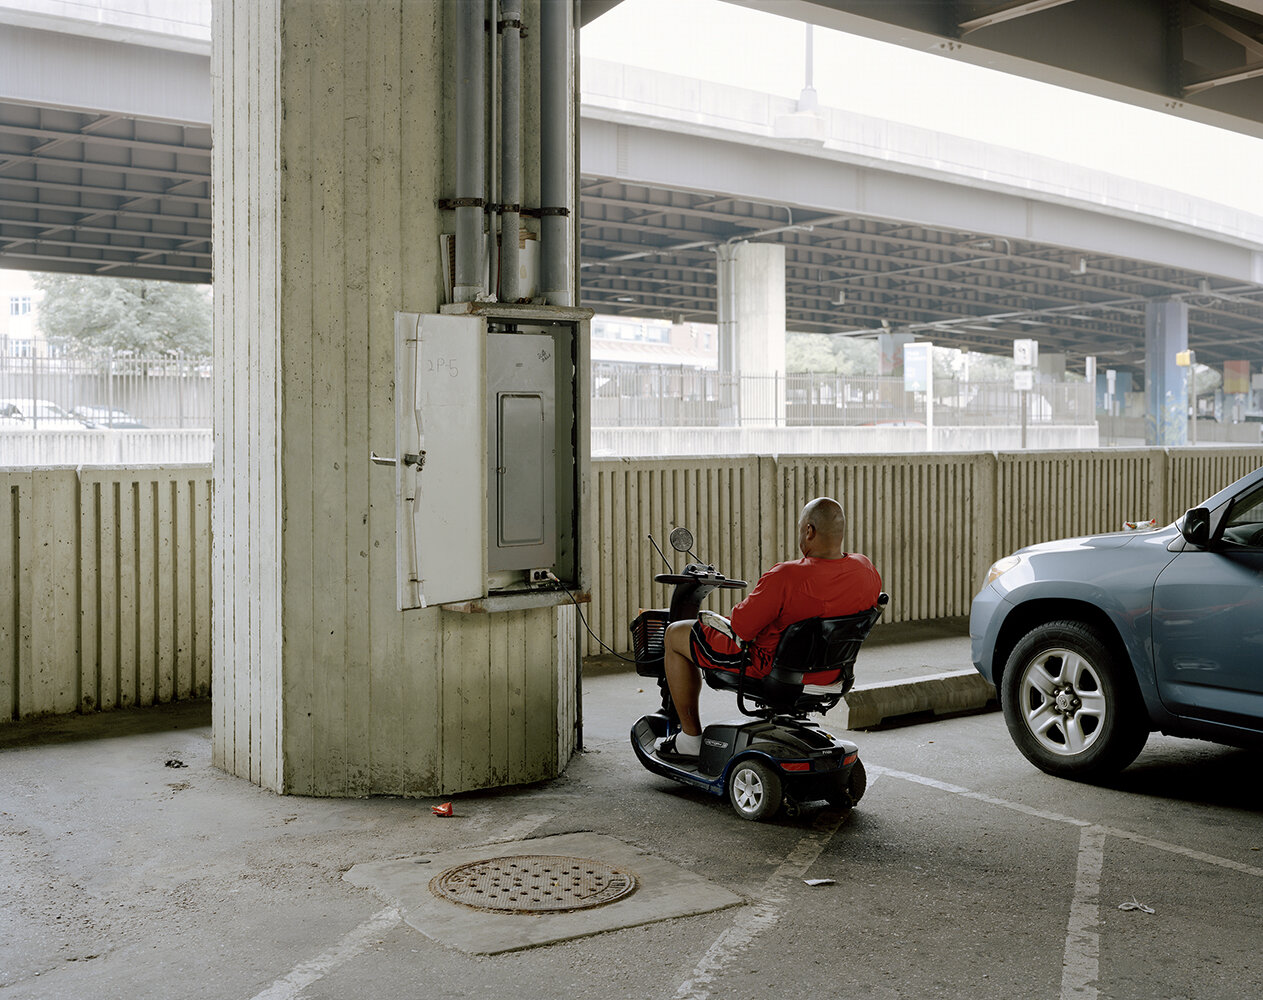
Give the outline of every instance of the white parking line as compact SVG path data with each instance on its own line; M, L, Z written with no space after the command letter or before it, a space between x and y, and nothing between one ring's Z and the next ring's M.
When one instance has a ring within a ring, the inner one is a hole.
M1094 826L1092 822L1002 799L928 777L874 765L866 764L869 773L898 778L1035 817L1080 827ZM1132 841L1159 850L1263 879L1263 869L1146 836L1135 832L1113 827L1101 827L1107 835Z
M287 975L256 995L252 1000L292 1000L310 985L369 948L375 937L391 929L401 921L401 915L398 909L390 907L380 911L347 934L332 948L313 959L297 966Z
M1099 975L1099 895L1106 832L1098 826L1086 826L1081 829L1075 888L1071 902L1063 961L1061 1000L1096 1000L1098 993L1096 985Z
M683 983L674 995L674 1000L706 1000L710 995L710 988L716 978L737 954L747 948L758 935L778 921L785 898L784 885L788 878L802 878L814 863L845 820L848 813L836 814L826 811L817 821L812 832L802 837L793 850L772 874L758 893L759 902L753 907L740 910L730 927L719 936L699 961L690 978Z
M1089 822L1061 814L1043 810L976 792L965 787L952 784L928 777L873 765L866 765L870 774L882 774L920 784L967 798L1027 814L1035 817L1077 826L1091 826Z
M924 776L868 764L869 773L898 778L959 796L1050 821L1075 826L1081 829L1075 888L1071 903L1063 962L1061 1000L1097 1000L1099 972L1099 889L1106 837L1117 837L1155 849L1262 879L1263 869L1122 829L1102 826L1070 816L1036 808L977 792L967 788Z

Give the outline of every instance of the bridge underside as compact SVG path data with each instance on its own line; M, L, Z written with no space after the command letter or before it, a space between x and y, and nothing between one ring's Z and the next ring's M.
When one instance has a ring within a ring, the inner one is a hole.
M1189 303L1189 344L1205 364L1241 358L1263 366L1263 289L1238 267L1218 267L1214 253L1186 268L1155 263L1147 239L1197 241L1196 236L1153 228L1126 239L1107 238L1094 247L1019 226L968 229L933 191L912 207L899 190L878 205L870 182L861 213L786 182L776 198L734 194L716 179L714 158L696 157L707 169L670 165L659 178L621 174L596 156L581 180L581 296L584 303L605 312L714 321L716 309L715 243L752 238L786 244L787 328L795 331L862 334L888 329L915 332L943 345L1007 353L1016 337L1034 337L1049 351L1095 355L1112 368L1140 368L1143 363L1145 302L1175 296ZM0 267L201 282L212 281L209 61L203 54L145 49L146 59L132 58L125 45L9 26L0 54L0 246ZM1033 4L973 5L1024 13L966 33L970 45L1080 11L1118 5L1064 4L1040 13ZM786 4L818 24L845 18L851 29L882 33L845 7L879 7L832 2ZM1263 84L1253 77L1208 89L1205 102ZM931 5L894 3L880 5L892 25ZM1149 4L1133 3L1136 24L1147 24ZM93 80L94 108L82 105L85 79ZM585 130L598 138L609 123L584 121ZM1100 226L1126 228L1104 215ZM757 150L749 156L777 156L774 150Z
M581 181L582 301L600 312L714 322L716 305L715 245L793 224L794 229L758 237L786 244L787 328L792 331L874 333L889 328L915 331L936 343L994 353L1009 353L1014 337L1038 339L1043 350L1097 356L1112 368L1140 365L1144 358L1145 301L1187 295L1190 306L1189 342L1204 363L1243 358L1263 360L1258 331L1263 309L1263 288L1144 261L971 232L849 215L841 216L797 205L772 206L722 194L672 190L625 183L608 177L586 176Z
M210 127L156 121L116 114L99 114L0 102L0 266L112 276L199 282L211 280Z
M938 0L779 0L774 9L779 15L1087 92L1244 133L1263 136L1263 0ZM621 0L581 0L582 22L587 23L618 4ZM734 3L766 10L766 0L728 0Z
M1113 368L1143 363L1145 302L1158 296L1190 296L1190 344L1205 363L1244 358L1263 363L1263 346L1258 337L1263 291L1256 285L1127 257L1088 253L1048 243L1004 239L985 233L849 214L839 215L795 204L772 205L728 194L633 184L590 174L581 180L582 300L602 312L714 322L716 310L715 244L751 237L786 244L787 327L797 332L862 333L909 328L944 345L1007 354L1015 337L1035 337L1047 350L1098 356ZM202 126L0 103L0 266L128 277L211 282L210 129ZM791 224L798 228L756 235Z

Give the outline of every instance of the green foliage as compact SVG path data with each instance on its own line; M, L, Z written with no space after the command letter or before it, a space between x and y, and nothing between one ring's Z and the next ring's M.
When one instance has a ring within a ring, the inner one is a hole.
M35 276L35 286L44 293L38 312L38 325L49 341L64 344L72 354L95 354L109 350L154 358L172 350L188 356L204 356L211 352L211 297L205 286L137 279L110 278L47 273Z
M1222 386L1223 378L1220 372L1205 365L1197 364L1194 368L1194 384L1196 396L1211 395Z
M847 375L876 375L880 358L876 339L821 334L789 333L787 337L786 348L786 367L788 372L833 373Z

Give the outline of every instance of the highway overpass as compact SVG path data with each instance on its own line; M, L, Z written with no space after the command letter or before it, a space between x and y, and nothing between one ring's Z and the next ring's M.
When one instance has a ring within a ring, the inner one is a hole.
M1188 343L1206 364L1241 358L1263 366L1263 220L1222 206L1021 153L830 109L803 114L793 101L607 64L585 65L581 157L581 292L584 303L605 312L711 320L716 317L715 245L746 238L785 244L788 329L832 333L910 332L944 345L1007 353L1014 338L1035 337L1046 351L1098 356L1103 366L1143 369L1146 302L1175 299L1188 305ZM198 281L211 280L209 31L195 24L105 28L0 7L0 108L0 266Z

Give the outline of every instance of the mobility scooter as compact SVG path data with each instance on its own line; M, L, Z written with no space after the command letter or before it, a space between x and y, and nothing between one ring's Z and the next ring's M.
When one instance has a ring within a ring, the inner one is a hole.
M704 681L713 688L735 692L743 718L705 726L697 764L681 764L661 760L656 751L662 740L678 730L679 724L664 674L664 637L668 623L702 616L721 631L727 621L699 607L717 588L745 589L747 582L726 578L712 566L690 561L681 572L655 575L656 582L674 585L669 609L643 611L630 625L638 675L656 679L662 696L660 709L637 720L631 731L632 747L643 766L652 772L721 797L726 794L735 812L745 820L769 820L784 804L787 815L796 816L802 803L822 799L847 810L859 802L866 788L866 774L855 744L833 736L807 717L834 708L853 684L855 659L860 646L884 610L888 597L883 592L874 608L844 617L811 619L791 625L781 637L769 675L754 679L741 672L703 670ZM669 539L675 551L692 554L693 537L686 528L675 528Z

